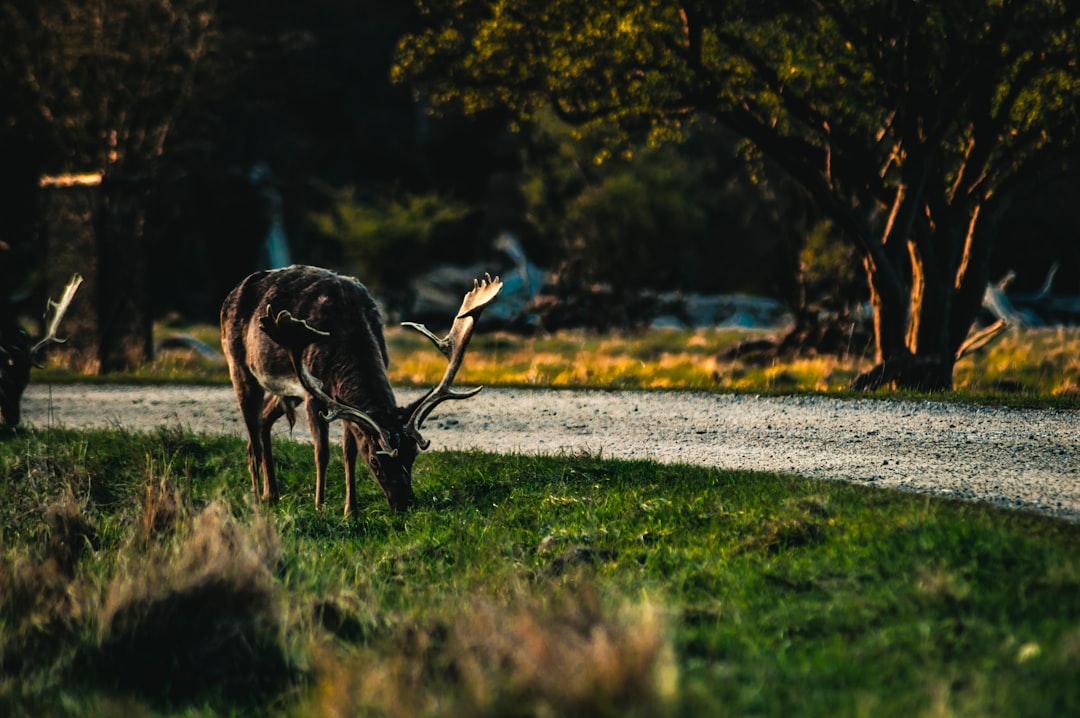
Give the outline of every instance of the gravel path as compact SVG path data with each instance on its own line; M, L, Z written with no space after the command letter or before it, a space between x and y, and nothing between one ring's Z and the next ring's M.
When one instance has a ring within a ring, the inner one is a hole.
M681 393L487 389L472 401L444 403L424 427L433 448L477 448L505 452L534 453L587 452L605 457L643 458L735 469L778 471L811 477L842 480L980 501L1080 520L1080 417L1076 412L998 409L927 402L778 398ZM118 426L147 431L165 423L208 433L244 434L231 388L30 385L23 402L24 423L39 426ZM298 426L294 438L308 440L306 427ZM410 400L419 390L401 390L398 397ZM281 420L276 430L286 436L287 424Z

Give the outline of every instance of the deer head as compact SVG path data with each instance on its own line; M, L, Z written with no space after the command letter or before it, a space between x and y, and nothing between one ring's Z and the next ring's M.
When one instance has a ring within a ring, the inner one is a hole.
M52 345L65 343L66 339L59 339L56 332L84 278L75 273L66 286L59 302L48 301L46 309L47 332L45 336L32 345L28 336L21 329L11 328L5 333L0 333L0 420L9 425L17 425L21 419L21 398L29 382L31 367L39 367L46 351ZM52 317L47 316L52 311Z

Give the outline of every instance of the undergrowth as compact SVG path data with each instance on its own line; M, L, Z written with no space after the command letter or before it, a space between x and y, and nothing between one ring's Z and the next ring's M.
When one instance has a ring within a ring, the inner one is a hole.
M1080 526L1060 520L848 484L574 455L545 457L451 452L425 453L416 464L417 505L404 515L391 513L373 480L362 482L359 515L349 521L312 505L313 471L309 445L278 442L282 501L271 507L252 502L242 441L163 428L149 435L121 431L5 430L0 434L0 715L574 716L745 715L1066 715L1080 712ZM334 460L326 505L342 503L341 462Z

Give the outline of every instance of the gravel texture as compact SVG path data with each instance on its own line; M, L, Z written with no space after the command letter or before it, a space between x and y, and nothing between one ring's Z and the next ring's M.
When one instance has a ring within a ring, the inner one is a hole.
M1080 446L1078 412L1002 409L929 402L756 397L683 392L623 392L509 389L487 389L471 401L443 403L423 428L433 447L548 454L585 452L603 457L634 458L744 470L766 470L988 502L1002 506L1080 520ZM36 426L97 427L118 426L141 431L164 425L244 436L244 430L231 388L30 385L23 402L24 423ZM421 392L403 389L397 393L402 404ZM309 441L306 427L299 422L293 437ZM287 423L281 420L274 431L287 436Z

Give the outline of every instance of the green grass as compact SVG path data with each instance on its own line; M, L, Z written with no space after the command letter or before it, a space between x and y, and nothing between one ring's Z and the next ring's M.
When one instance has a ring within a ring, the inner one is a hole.
M276 444L284 496L274 508L252 505L242 441L162 429L155 433L6 430L0 434L0 715L438 715L549 715L1054 716L1080 713L1080 526L1059 520L854 485L575 455L550 458L446 452L424 453L416 465L417 506L403 515L392 514L370 476L360 484L360 516L342 520L341 463L332 464L326 511L314 510L311 448L287 441Z
M673 389L782 395L824 393L840 396L853 394L845 389L859 373L874 365L870 357L855 352L849 357L813 356L766 363L722 357L725 352L743 340L770 337L770 332L727 329L663 330L601 335L583 331L562 331L533 338L482 331L472 341L459 381L483 385L631 389ZM937 400L1052 408L1080 409L1080 327L1012 329L987 348L958 362L954 375L954 391L931 396ZM95 376L93 362L57 352L45 369L34 372L34 382L170 383L229 384L224 360L214 361L189 350L162 351L153 361L124 375ZM397 386L436 384L445 369L445 360L421 335L392 326L386 333L391 357L390 377ZM158 326L155 333L159 338L175 331L190 334L216 348L219 344L217 327L205 326L174 328ZM882 392L882 396L926 399L929 394Z

